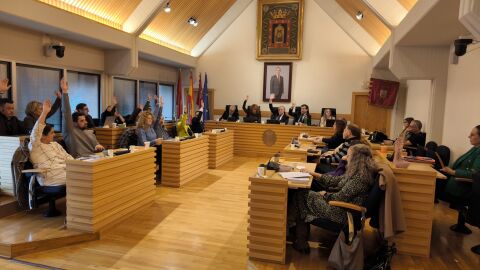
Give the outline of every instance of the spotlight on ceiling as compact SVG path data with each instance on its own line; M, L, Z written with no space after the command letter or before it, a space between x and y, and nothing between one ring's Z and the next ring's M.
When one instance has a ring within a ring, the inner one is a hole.
M191 25L195 27L198 26L198 22L194 17L190 17L187 22Z
M364 16L363 12L359 11L358 11L355 16L356 16L357 21L358 20L362 20Z
M168 1L164 8L164 12L169 13L171 12L170 1Z

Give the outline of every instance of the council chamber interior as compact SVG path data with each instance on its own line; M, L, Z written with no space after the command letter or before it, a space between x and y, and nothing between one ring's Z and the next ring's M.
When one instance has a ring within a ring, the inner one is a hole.
M480 0L30 0L4 1L0 7L0 155L0 269L477 269L480 264L480 75Z

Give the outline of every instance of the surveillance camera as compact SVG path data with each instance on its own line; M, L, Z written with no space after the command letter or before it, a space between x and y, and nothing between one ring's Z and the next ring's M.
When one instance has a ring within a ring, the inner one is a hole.
M457 39L454 41L455 51L455 55L459 56L463 56L466 53L467 45L471 44L473 41L473 39Z
M50 48L55 50L56 51L56 55L58 58L62 58L64 57L65 47L62 42L55 42L50 45Z

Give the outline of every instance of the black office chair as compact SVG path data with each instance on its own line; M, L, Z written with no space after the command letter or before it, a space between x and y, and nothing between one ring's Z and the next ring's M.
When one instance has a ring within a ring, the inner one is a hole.
M473 175L472 186L472 194L470 202L468 206L467 217L466 219L468 223L472 225L480 228L480 172L477 172L477 173ZM479 255L480 255L480 244L478 245L471 247L471 251Z

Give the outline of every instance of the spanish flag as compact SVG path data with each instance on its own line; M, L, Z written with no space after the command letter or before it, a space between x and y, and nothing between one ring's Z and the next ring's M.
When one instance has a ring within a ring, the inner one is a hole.
M192 118L195 116L195 110L193 98L193 81L192 72L190 69L189 85L189 89L187 98L188 114L189 123L191 123Z

